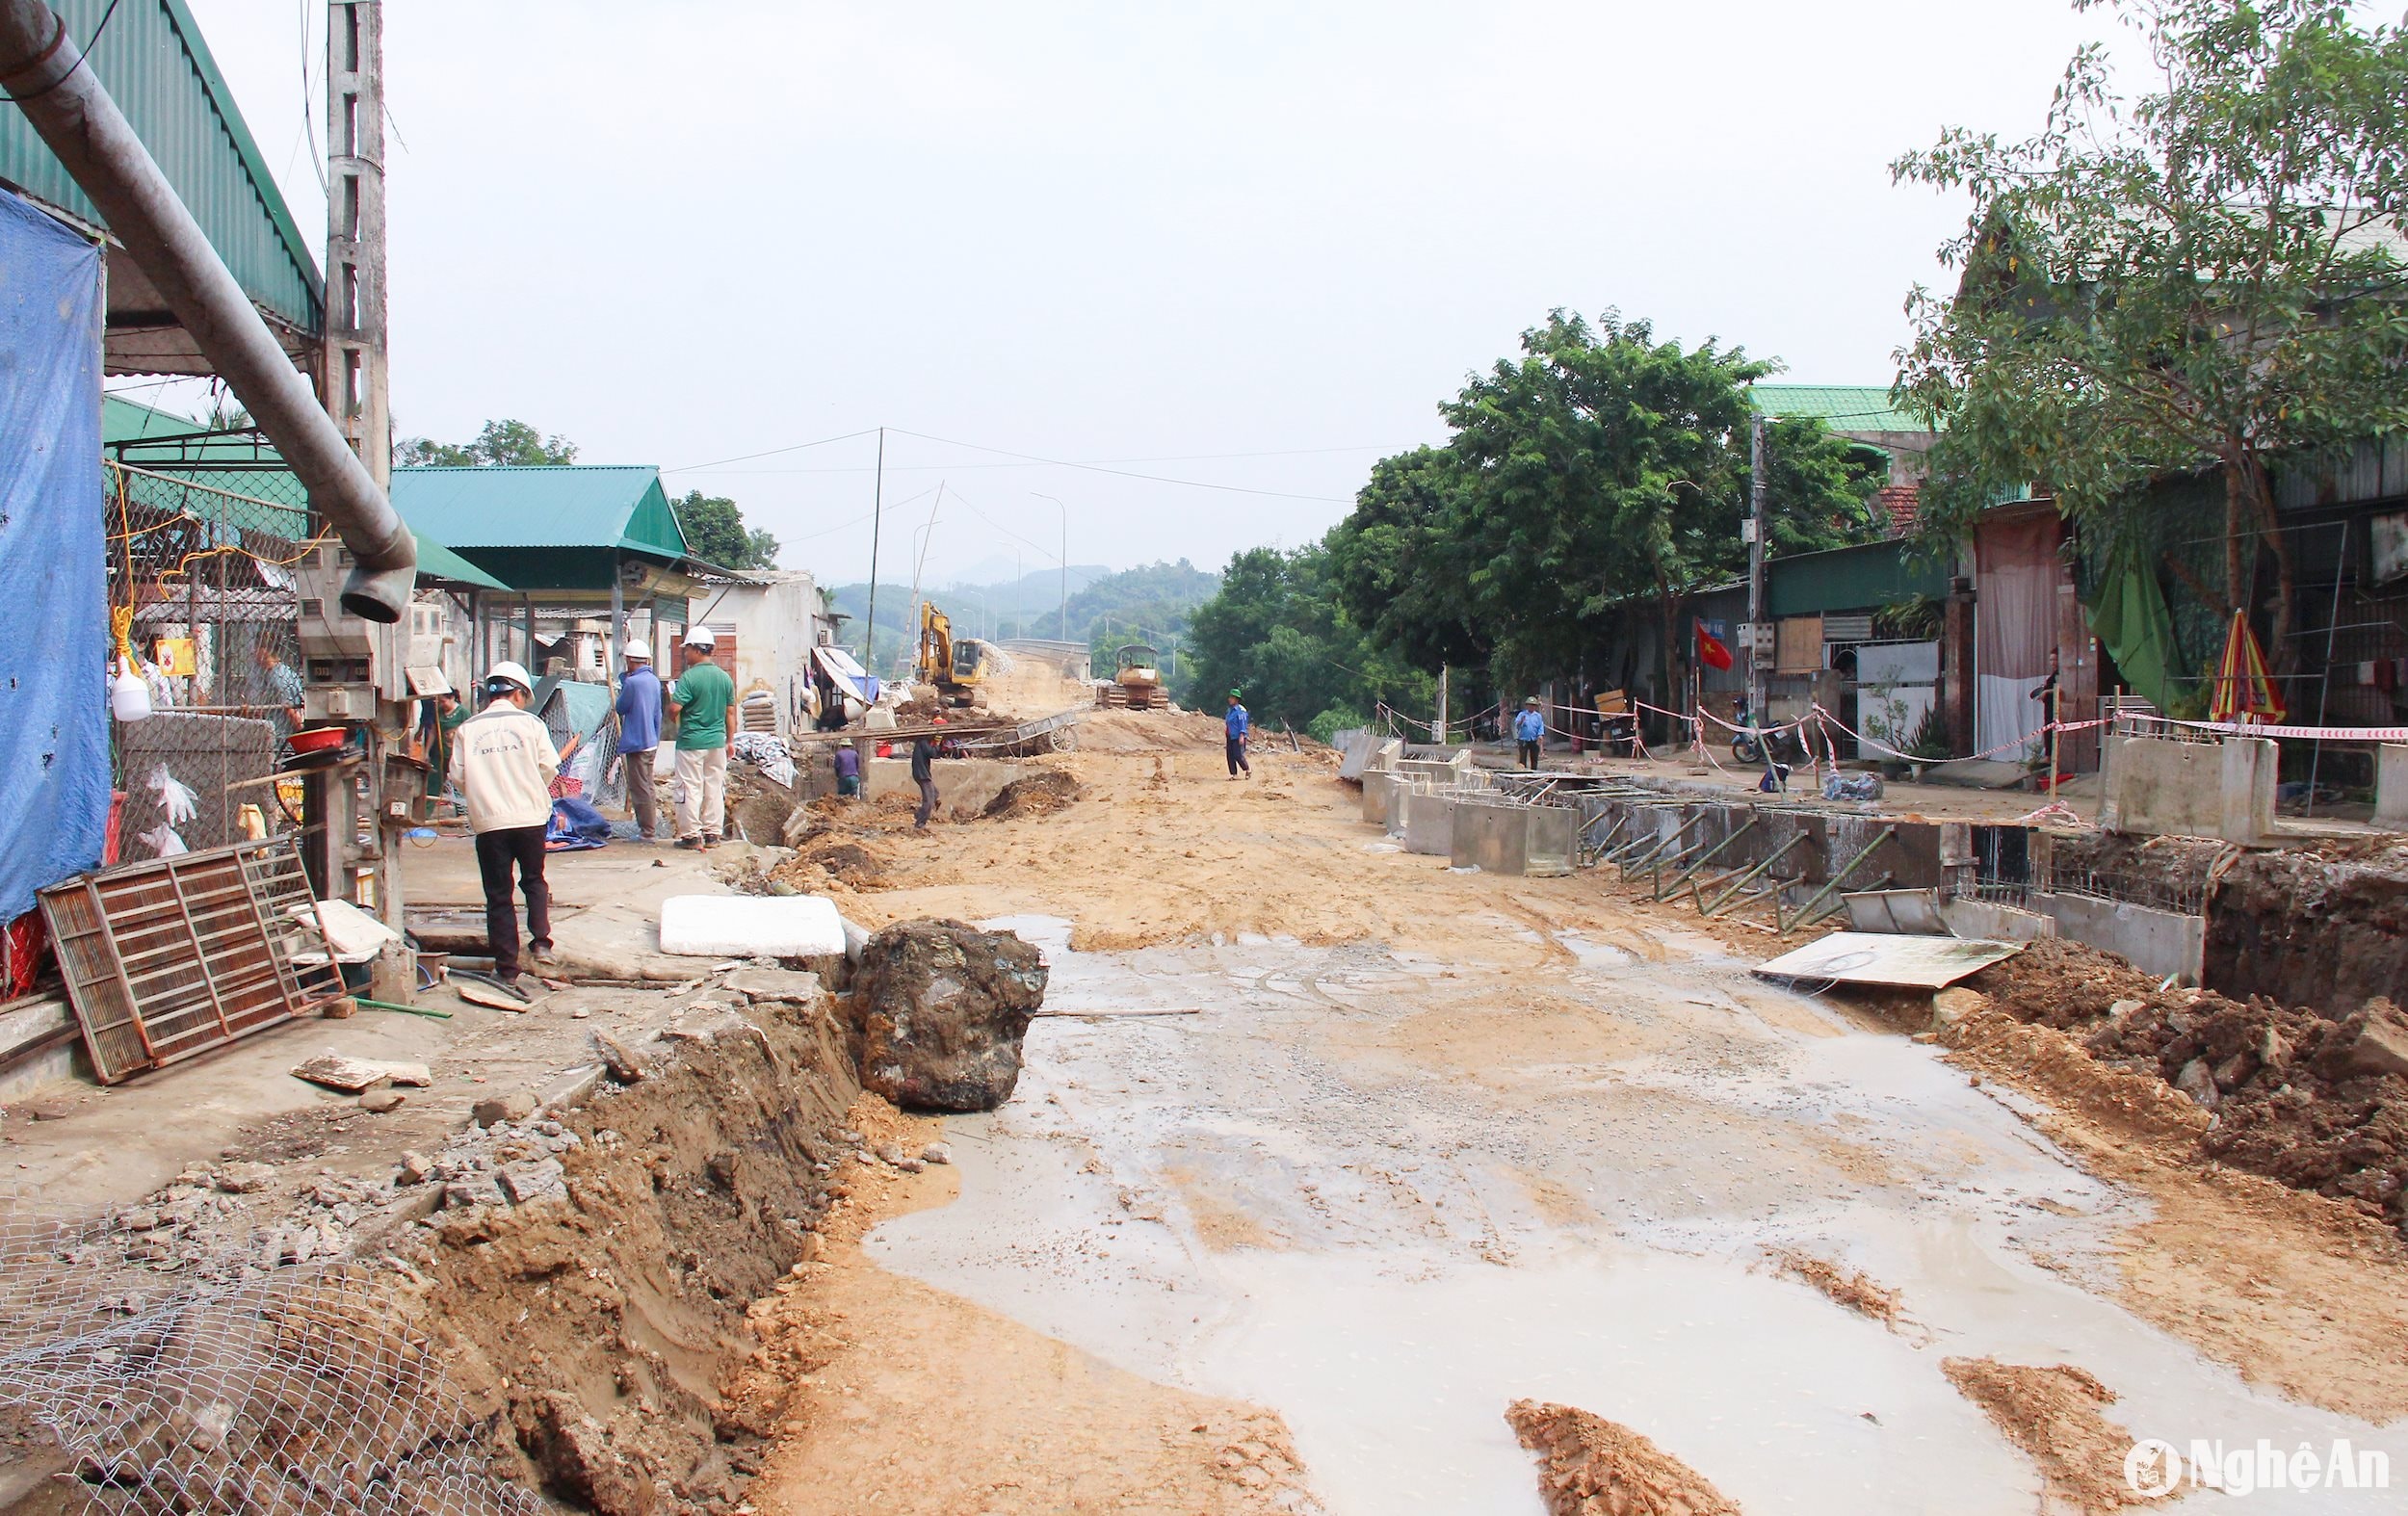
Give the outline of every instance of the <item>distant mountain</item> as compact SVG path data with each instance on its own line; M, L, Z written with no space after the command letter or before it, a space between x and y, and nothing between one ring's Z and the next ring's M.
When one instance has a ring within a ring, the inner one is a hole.
M1073 565L1069 570L1068 636L1078 641L1152 640L1169 646L1183 638L1191 610L1218 591L1219 578L1184 561L1117 571L1096 565ZM956 634L1005 640L1024 637L1053 640L1063 636L1060 569L1026 573L1018 580L930 588L923 592L951 617ZM892 676L906 660L917 639L911 586L882 582L877 586L875 667ZM844 629L844 640L858 650L869 607L869 585L857 582L831 590L838 613L853 618Z

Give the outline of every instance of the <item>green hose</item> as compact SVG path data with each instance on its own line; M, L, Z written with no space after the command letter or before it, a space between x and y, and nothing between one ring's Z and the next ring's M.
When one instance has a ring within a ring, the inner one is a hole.
M388 1003L353 995L354 1004L363 1008L408 1014L434 1019L452 1019L452 1012Z

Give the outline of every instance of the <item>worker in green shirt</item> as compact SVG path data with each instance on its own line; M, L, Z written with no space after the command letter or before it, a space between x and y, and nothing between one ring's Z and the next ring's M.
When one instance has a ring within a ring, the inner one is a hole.
M721 841L724 825L725 791L729 735L735 724L735 693L731 676L713 660L717 640L707 626L691 629L684 642L685 670L669 691L669 708L677 721L674 799L681 848L707 849Z

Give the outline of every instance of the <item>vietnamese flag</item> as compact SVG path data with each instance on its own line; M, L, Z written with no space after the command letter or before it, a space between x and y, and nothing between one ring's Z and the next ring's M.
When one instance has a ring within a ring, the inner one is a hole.
M1733 666L1733 657L1728 647L1707 630L1703 622L1698 621L1695 628L1698 657L1701 663L1717 670L1730 670Z

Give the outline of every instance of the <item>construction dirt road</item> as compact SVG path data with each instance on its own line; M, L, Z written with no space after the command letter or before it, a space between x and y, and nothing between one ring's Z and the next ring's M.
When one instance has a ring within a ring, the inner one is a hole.
M2131 1499L2120 1459L2134 1437L2379 1451L2408 1479L2408 1264L2395 1232L2358 1208L2204 1162L2174 1096L2091 1060L2059 1032L2009 1023L1933 1041L1880 1011L1796 995L1749 977L1762 939L1619 891L1598 874L1534 880L1454 873L1361 824L1329 753L1258 748L1251 782L1228 782L1210 717L1116 714L1090 719L1053 779L999 800L996 815L914 835L899 808L828 809L780 874L871 927L926 915L1005 924L1046 946L1054 977L1015 1096L999 1111L943 1121L953 1167L872 1177L828 1233L832 1263L780 1298L767 1330L809 1350L755 1500L788 1511L1542 1511L1542 1455L1559 1510L2013 1513L2111 1509ZM2391 1489L2259 1490L2248 1511L2395 1511Z

